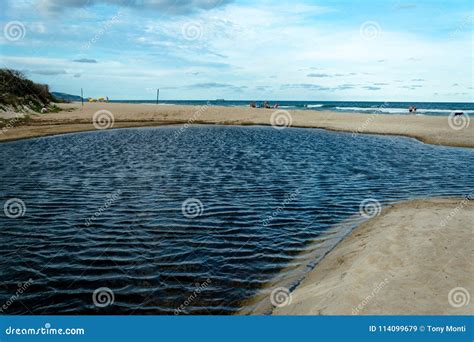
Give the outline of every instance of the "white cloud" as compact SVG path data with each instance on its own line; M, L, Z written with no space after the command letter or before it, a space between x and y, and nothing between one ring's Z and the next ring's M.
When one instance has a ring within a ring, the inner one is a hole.
M143 98L141 91L146 88L167 87L169 97L194 98L225 97L258 98L260 94L278 99L321 99L428 100L433 98L433 93L450 94L452 83L458 83L461 91L472 84L472 37L467 29L444 38L409 32L402 27L397 30L380 23L382 32L375 40L363 40L359 30L361 23L348 20L338 24L324 22L325 16L338 14L334 8L295 3L291 4L258 3L247 6L231 3L221 7L216 0L176 4L179 13L192 12L188 15L155 17L131 10L119 9L125 14L101 38L99 42L86 51L79 51L79 47L93 37L104 21L109 20L115 10L100 16L88 9L84 21L56 20L33 20L36 36L27 31L27 38L15 46L49 46L52 52L57 51L65 58L18 57L1 59L5 64L35 71L39 65L46 70L65 70L66 74L56 77L58 87L66 84L62 79L74 82L88 82L98 89L100 85L116 89L117 96ZM151 1L142 5L160 9L169 5L169 1ZM185 28L194 23L198 29L197 38L186 36ZM435 100L473 100L472 95L458 95L458 99L437 96ZM60 2L63 7L84 5L82 1ZM101 63L74 63L73 60L96 60ZM46 0L44 6L56 6L60 1ZM118 1L90 1L91 5L103 3L114 4ZM135 91L132 97L119 91ZM420 83L417 79L424 79L423 86L414 86ZM72 76L81 74L81 78L74 80ZM208 88L191 86L208 84ZM119 89L120 82L128 83Z

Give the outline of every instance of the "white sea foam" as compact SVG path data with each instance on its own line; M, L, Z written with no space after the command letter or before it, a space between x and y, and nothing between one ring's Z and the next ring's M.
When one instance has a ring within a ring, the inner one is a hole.
M394 114L411 114L407 108L399 108L385 107L381 106L379 107L334 107L338 110L343 111L366 112L376 112ZM474 110L467 110L445 109L437 109L417 108L416 113L432 113L449 114L453 112L463 112L469 115L474 113Z
M323 104L310 104L305 107L309 108L318 108L323 106Z
M394 114L397 113L409 113L408 109L406 108L393 108L381 107L383 106L377 107L378 106L374 107L334 107L338 110L344 111L365 112L377 112Z

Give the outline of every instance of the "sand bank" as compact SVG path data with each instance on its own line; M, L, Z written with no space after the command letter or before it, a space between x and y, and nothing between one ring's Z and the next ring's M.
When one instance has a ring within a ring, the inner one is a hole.
M64 110L58 113L40 114L32 115L29 124L11 128L0 134L0 141L12 140L64 133L93 130L92 120L94 113L100 110L106 110L112 113L114 121L113 128L148 126L156 126L168 124L178 124L193 123L197 124L268 125L272 124L272 115L277 110L271 109L259 109L243 107L199 106L133 104L111 103L86 103L82 109L79 103L59 104ZM396 115L341 113L329 111L289 110L290 118L283 112L277 113L274 119L290 120L293 127L309 127L356 133L399 135L416 138L426 143L463 147L474 147L474 124L459 130L455 130L450 127L447 117L407 115Z
M457 306L467 302L467 298L474 295L474 261L473 257L474 235L474 201L465 199L429 199L402 202L384 209L380 215L362 224L331 251L305 278L302 282L291 294L291 304L273 310L273 314L280 315L474 315L474 305L471 301L465 305Z

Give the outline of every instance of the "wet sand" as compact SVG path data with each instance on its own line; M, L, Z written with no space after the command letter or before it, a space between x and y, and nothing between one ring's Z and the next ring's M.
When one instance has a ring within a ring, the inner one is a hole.
M331 251L324 258L305 278L291 294L291 304L281 307L276 307L272 313L277 315L474 315L474 302L467 302L469 297L474 295L474 225L474 201L465 199L437 199L407 201L396 204L384 209L380 215L367 221L358 227Z
M310 127L355 133L397 135L412 137L426 143L451 146L466 147L474 147L474 124L459 130L455 130L450 127L447 117L408 115L397 115L342 113L327 111L293 110L288 111L289 116L284 112L278 112L274 109L260 109L244 107L198 106L107 103L85 103L82 109L80 103L58 104L64 111L58 113L38 114L32 114L28 124L3 130L0 134L0 141L14 140L34 137L91 130L96 129L92 123L94 113L100 110L106 110L111 112L114 122L112 128L155 126L174 124L210 124L233 125L270 125L276 121L283 123L291 122L291 127ZM9 116L4 112L3 117Z

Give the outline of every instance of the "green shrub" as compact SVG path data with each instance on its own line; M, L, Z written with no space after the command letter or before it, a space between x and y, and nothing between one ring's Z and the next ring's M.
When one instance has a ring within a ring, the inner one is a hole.
M53 97L49 91L49 86L47 85L35 83L25 77L23 73L19 71L10 69L0 69L0 104L12 106L17 109L18 109L25 105L35 111L40 112L43 107L48 105L53 99Z

